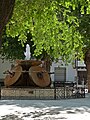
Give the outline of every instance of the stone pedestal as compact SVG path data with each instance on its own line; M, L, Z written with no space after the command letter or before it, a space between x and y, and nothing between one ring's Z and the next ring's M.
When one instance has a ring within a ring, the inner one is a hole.
M1 88L1 99L11 99L9 100L14 99L21 99L19 100L24 99L30 99L28 100L33 99L35 100L38 99L40 100L41 99L54 99L54 89L50 89L46 88L48 89L33 88Z

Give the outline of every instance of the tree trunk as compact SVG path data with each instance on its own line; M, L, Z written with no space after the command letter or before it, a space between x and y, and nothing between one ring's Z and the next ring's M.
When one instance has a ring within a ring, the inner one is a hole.
M2 38L2 32L4 28L11 16L13 11L15 0L0 0L0 46L1 48Z
M50 60L45 60L45 68L48 73L50 72L50 64L51 66Z
M50 56L45 52L43 52L41 60L43 61L42 67L49 73L50 73L50 67L52 63L51 60Z
M90 50L88 50L85 55L85 61L87 72L87 84L88 90L90 93Z
M43 62L42 68L43 67L49 74L50 72L51 61L49 57L48 56L42 60Z

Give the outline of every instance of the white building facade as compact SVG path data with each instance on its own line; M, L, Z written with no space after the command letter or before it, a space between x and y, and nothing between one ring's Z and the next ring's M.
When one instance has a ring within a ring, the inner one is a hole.
M4 60L0 59L0 82L3 82L4 78L5 78L6 74L4 74L5 71L10 70L11 66L11 64L15 63L8 60Z
M71 82L76 83L79 85L86 84L87 83L87 79L86 66L84 63L84 61L77 61L77 64L72 65L72 64L65 65L65 63L60 60L56 63L57 62L53 62L51 68L51 73L54 73L52 74L51 75L51 80L55 82L68 82L71 83L69 82L73 83Z

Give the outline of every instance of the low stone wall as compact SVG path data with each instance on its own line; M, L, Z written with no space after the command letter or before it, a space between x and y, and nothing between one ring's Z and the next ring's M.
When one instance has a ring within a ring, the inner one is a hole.
M47 99L48 100L53 99L51 100L55 99L59 99L74 98L81 98L85 97L85 95L84 88L82 92L78 92L81 91L82 90L77 89L75 90L77 91L75 94L74 88L69 86L67 88L67 86L65 87L49 88L45 89L44 87L44 89L40 88L42 89L38 88L3 88L5 87L1 88L1 99L21 99L19 100L24 99L28 100L32 99L37 100L37 99L39 100L43 99L43 100ZM78 91L76 90L80 90Z
M1 99L54 99L54 89L45 89L31 88L1 88Z

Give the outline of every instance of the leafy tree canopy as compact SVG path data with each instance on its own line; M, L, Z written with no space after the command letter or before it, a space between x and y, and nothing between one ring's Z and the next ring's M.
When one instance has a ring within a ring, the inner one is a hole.
M33 53L35 49L35 47L33 45L33 41L31 41L32 36L29 32L27 35L27 42L23 44L25 45L23 46L22 46L20 41L18 41L18 37L13 38L11 37L7 37L5 33L5 31L2 38L3 39L2 44L2 46L0 50L0 53L1 57L0 55L1 59L5 60L4 59L14 60L19 59L25 59L25 57L24 53L26 50L26 44L29 44L30 46L30 48L31 56L34 57L33 54Z
M18 36L18 41L20 41L22 45L22 47L27 40L27 33L31 33L32 35L32 41L34 42L34 46L36 46L34 53L37 56L41 55L43 52L43 51L47 52L47 54L51 56L55 59L59 58L61 55L63 60L70 60L74 58L75 58L75 56L76 52L80 54L77 55L81 58L83 58L83 48L86 44L85 45L85 40L86 38L88 42L89 40L89 38L86 33L83 25L84 22L88 23L90 19L89 20L90 16L87 20L86 14L88 17L90 13L90 1L88 0L16 0L14 10L13 15L10 21L7 25L7 30L6 32L8 37L10 36L14 37ZM87 26L85 28L88 29ZM83 28L83 32L82 30Z

